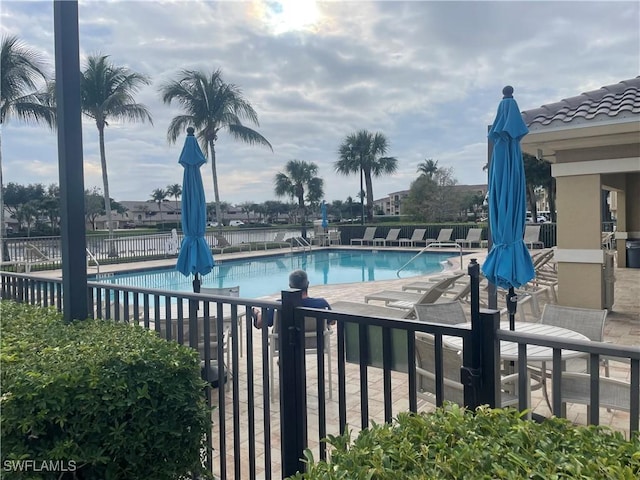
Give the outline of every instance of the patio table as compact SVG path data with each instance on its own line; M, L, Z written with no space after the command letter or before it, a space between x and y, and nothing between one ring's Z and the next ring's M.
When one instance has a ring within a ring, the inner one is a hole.
M530 334L545 335L560 339L589 341L590 339L581 333L565 328L538 323L515 322L515 332ZM534 345L527 345L527 363L539 366L546 362L551 362L553 359L553 348L549 347ZM518 343L501 340L500 343L500 356L503 361L508 362L518 362ZM443 336L443 342L449 346L461 350L463 347L463 341L461 337L448 336ZM563 364L568 359L587 356L584 352L563 349L561 353ZM500 322L500 329L509 330L509 322ZM528 387L527 398L527 406L531 407L531 391ZM471 323L456 324L455 326L471 328ZM542 373L544 382L545 373L543 369ZM526 383L530 388L530 380ZM528 377L530 372L527 370Z

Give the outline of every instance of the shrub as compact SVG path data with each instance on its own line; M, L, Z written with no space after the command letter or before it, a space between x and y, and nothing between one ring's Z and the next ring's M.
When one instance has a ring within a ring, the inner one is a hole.
M474 413L454 405L448 405L431 413L415 414L403 413L391 424L375 425L361 432L352 444L348 432L343 436L327 438L331 448L331 462L315 462L310 452L306 452L308 473L294 475L293 479L374 479L378 480L417 479L536 479L540 480L570 478L593 479L640 479L640 434L627 441L621 434L602 427L573 425L565 419L552 418L540 423L524 420L518 411L481 407Z
M200 456L210 417L205 402L197 352L172 342L165 341L143 328L106 321L87 320L66 324L56 311L3 301L0 305L2 335L0 359L2 363L1 429L3 478L26 478L23 473L9 471L12 460L61 461L69 468L72 464L78 471L67 473L68 478L93 479L173 479L201 469ZM41 473L35 478L66 478L58 473L49 477Z

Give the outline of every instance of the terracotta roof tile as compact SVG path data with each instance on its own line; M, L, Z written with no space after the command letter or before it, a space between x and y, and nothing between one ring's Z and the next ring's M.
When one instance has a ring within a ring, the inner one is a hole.
M634 115L640 116L640 76L627 80L611 85L554 103L543 105L539 108L522 112L523 119L529 128L534 130L550 126L587 123L618 118L622 119Z

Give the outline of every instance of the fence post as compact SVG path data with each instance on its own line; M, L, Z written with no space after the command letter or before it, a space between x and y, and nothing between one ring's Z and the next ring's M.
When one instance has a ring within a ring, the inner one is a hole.
M500 312L496 310L481 310L479 313L479 321L477 326L472 326L474 333L474 342L480 342L481 347L480 382L477 392L477 400L480 405L487 404L493 408L500 407L500 391L501 387L499 343L496 338L496 333L500 324Z
M499 368L499 345L496 339L496 332L499 326L500 316L499 312L494 310L485 310L481 312L479 306L479 281L480 269L476 259L471 259L468 269L471 286L471 317L472 329L470 351L463 353L463 361L464 365L461 370L461 381L465 387L464 395L465 405L471 408L475 408L479 405L487 404L495 408L500 397Z
M279 344L279 379L281 422L282 476L286 478L304 470L304 464L302 460L304 451L307 446L307 427L306 390L304 360L304 347L303 330L300 326L302 322L296 322L295 315L295 308L301 304L301 290L282 290L282 306L280 320L278 340Z

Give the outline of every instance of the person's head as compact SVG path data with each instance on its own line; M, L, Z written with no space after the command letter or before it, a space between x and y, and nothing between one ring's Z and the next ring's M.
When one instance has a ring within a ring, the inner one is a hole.
M307 291L309 284L308 278L306 272L302 270L295 270L290 274L289 279L289 287L302 290L303 292Z

